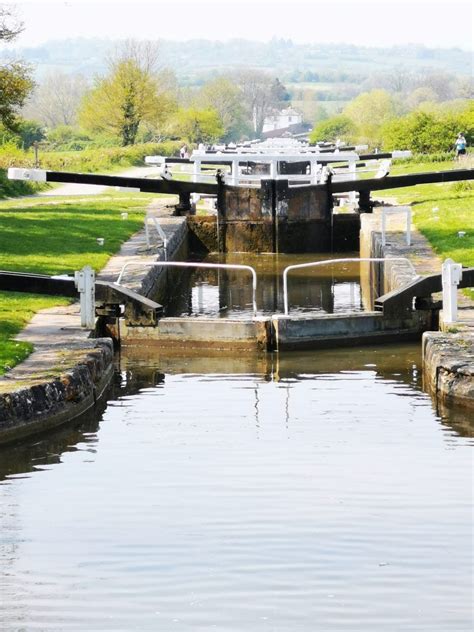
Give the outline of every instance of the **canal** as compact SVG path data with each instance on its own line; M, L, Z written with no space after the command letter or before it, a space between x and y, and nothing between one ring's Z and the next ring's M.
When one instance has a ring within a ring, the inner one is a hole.
M166 316L212 317L252 319L252 279L249 273L241 270L205 269L188 270L187 275L180 269L180 283L169 283L166 305ZM360 263L343 261L319 267L294 270L289 277L288 296L293 314L325 312L325 313L358 312L364 309L360 278ZM220 255L213 253L205 257L204 262L214 264L246 265L254 268L258 279L256 299L259 315L270 316L284 310L283 287L283 272L286 267L317 261L328 261L335 258L334 253L277 254L228 253ZM359 253L350 253L339 256L349 258L359 258Z
M422 389L418 344L271 355L197 356L121 356L107 404L82 423L0 451L0 630L83 631L278 631L466 631L472 629L472 417L459 410L440 415Z

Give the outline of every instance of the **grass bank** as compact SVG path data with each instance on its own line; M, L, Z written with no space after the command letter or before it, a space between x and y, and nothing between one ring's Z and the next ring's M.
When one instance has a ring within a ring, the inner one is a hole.
M0 203L0 269L48 274L70 274L88 264L98 271L103 267L111 255L117 252L121 244L143 225L144 210L153 196L145 194L133 197L127 194L113 194L76 199L70 198L58 198L53 201L43 198L35 198ZM60 297L47 297L18 293L0 292L0 374L4 374L8 369L24 359L31 351L31 345L14 341L15 336L38 310L60 304L67 304L68 300ZM97 237L103 237L105 241L102 247L97 242ZM122 212L129 213L126 221L121 218Z
M399 204L411 205L413 210L413 221L415 225L431 244L435 252L444 259L449 258L466 266L474 266L474 180L464 182L428 184L380 192L379 198L390 199L395 198ZM445 163L423 163L403 165L396 165L392 173L411 173L458 168L473 168L470 160L460 164L452 161ZM467 292L474 298L474 291Z
M148 155L164 155L169 156L178 152L180 143L170 141L161 143L150 143L131 146L63 152L39 152L39 164L40 168L53 171L70 171L86 173L109 173L133 166L144 166L144 158ZM23 151L11 145L0 147L0 198L12 197L34 193L45 186L26 182L11 182L6 177L6 170L11 166L30 168L35 167L35 157L33 151Z

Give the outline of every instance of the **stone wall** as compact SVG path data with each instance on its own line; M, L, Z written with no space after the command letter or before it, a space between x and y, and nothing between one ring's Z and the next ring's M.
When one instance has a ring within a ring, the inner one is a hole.
M449 405L454 403L474 409L474 335L467 332L460 333L426 332L423 336L423 372L425 388L442 403Z
M109 384L113 371L113 345L111 339L96 339L63 353L62 368L58 368L56 376L45 379L40 376L32 376L28 381L24 380L16 382L3 381L2 387L9 392L0 392L0 444L16 440L60 425L76 418L95 405ZM50 373L55 372L52 366Z

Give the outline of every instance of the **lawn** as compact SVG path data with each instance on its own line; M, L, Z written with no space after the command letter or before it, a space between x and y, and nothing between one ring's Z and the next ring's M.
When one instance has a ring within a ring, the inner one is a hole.
M466 266L474 266L474 181L429 184L377 192L377 198L396 199L398 204L412 205L414 224L430 242L433 248L443 259L450 258ZM397 166L396 172L411 173L427 171L436 171L457 168L457 163L444 163L407 164L402 172L403 166ZM470 290L469 294L474 297L474 292Z
M30 198L0 203L0 269L48 274L72 273L88 264L98 272L111 256L119 250L119 246L143 225L144 210L154 196L150 194L142 194L132 197L128 194L111 194L77 199L71 198ZM34 313L43 308L67 303L67 299L59 297L47 297L16 293L0 292L0 375L23 359L32 351L30 345L14 341L14 337L26 324ZM97 237L106 239L102 247L97 242ZM129 213L127 220L120 217L123 212Z

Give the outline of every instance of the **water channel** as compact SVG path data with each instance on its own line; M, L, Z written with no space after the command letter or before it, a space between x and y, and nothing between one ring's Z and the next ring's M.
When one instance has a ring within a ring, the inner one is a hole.
M472 426L466 413L437 414L429 397L421 391L418 345L229 358L158 357L138 360L122 356L106 408L83 423L0 452L0 628L5 632L21 630L218 630L222 631L371 630L467 631L472 629Z
M248 271L199 269L180 276L186 280L171 287L171 300L167 303L166 316L252 318L252 279ZM292 271L289 277L288 294L292 313L326 312L332 313L364 311L360 280L360 264L352 262L330 264L319 268L300 269ZM334 254L317 253L296 255L272 254L230 253L218 255L213 253L204 258L206 263L218 263L248 265L255 269L258 279L256 299L260 315L270 316L283 310L283 272L286 267L314 261L334 260ZM344 253L341 257L359 257L358 253Z

